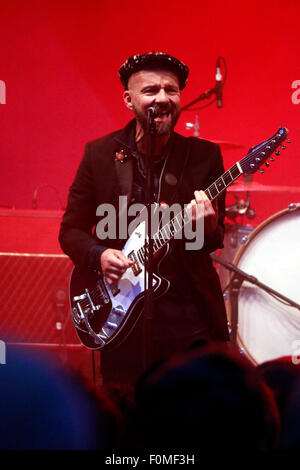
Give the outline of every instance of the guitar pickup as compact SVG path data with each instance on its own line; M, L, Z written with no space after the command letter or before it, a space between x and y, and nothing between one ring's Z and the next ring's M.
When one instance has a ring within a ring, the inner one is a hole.
M132 260L134 263L131 267L132 270L134 275L137 276L142 272L142 270L141 268L135 252L136 251L132 251L132 252L128 254L128 258Z
M108 304L110 302L110 298L108 294L104 283L102 280L98 280L97 283L97 288L101 298L105 304Z

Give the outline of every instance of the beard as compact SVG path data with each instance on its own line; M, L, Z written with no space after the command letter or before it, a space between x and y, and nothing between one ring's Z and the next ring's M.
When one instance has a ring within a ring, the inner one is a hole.
M168 134L172 132L177 122L180 115L180 110L176 108L166 107L161 107L160 110L162 112L169 112L169 117L168 121L164 122L155 122L154 120L155 125L156 135L163 135ZM147 112L142 112L137 110L135 106L133 106L133 111L137 121L140 123L145 133L149 132L148 131L148 119Z

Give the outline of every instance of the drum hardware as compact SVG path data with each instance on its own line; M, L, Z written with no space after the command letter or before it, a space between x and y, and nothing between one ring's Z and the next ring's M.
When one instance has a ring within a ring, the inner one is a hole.
M185 126L187 130L195 129L194 130L194 134L193 132L194 137L199 137L199 119L197 114L195 117L195 121L194 123L188 122L186 122Z
M220 249L213 253L220 258L228 262L233 260L236 254L238 249L247 242L249 236L255 227L251 225L243 225L239 224L234 221L234 223L225 222L224 248ZM226 300L229 295L227 291L229 285L228 282L229 274L227 270L220 264L215 266L216 270L219 276L224 298Z
M244 148L244 146L236 143L223 140L219 140L207 138L202 136L201 138L205 140L209 140L209 141L219 145L222 150L229 150L233 149ZM200 128L198 115L195 116L195 121L193 122L186 122L185 125L186 130L194 130L193 135L194 137L198 137L200 136L199 132L199 128Z
M235 220L238 215L244 215L248 218L250 219L254 218L256 214L256 210L255 209L250 207L250 193L251 192L247 191L247 197L246 201L245 201L234 195L235 199L236 199L236 203L225 208L225 213L228 218L232 220Z
M237 344L238 316L238 297L241 285L245 281L260 288L269 294L291 306L297 308L300 312L300 304L297 303L261 282L254 276L250 275L244 271L238 268L231 263L225 261L212 254L211 253L211 258L213 261L222 265L230 272L234 273L231 279L230 284L231 287L230 292L230 300L232 309L231 313L230 332L230 338L233 344Z
M222 259L231 261L233 265L254 276L288 298L300 303L300 273L299 269L300 261L300 203L291 203L287 208L273 215L256 227L248 234L246 243L242 245L239 241L239 247L233 258L229 250L229 256L222 256ZM260 288L245 281L240 288L238 299L238 321L237 342L239 346L243 347L247 356L255 365L285 356L292 356L294 352L293 347L294 340L300 339L300 314L298 309L274 295L270 295ZM231 321L230 282L228 290L224 296L228 320ZM218 265L221 276L225 277L223 271L227 273L224 285L228 284L231 276L225 267ZM225 238L232 232L234 235L234 226L230 225Z
M288 210L290 211L294 211L298 209L299 208L299 204L295 203L290 203L288 206Z
M204 92L199 96L181 108L182 111L194 111L199 110L205 108L209 106L215 102L217 102L217 107L222 109L223 105L222 93L227 77L227 66L224 57L220 56L217 59L216 65L215 86L212 88ZM200 101L208 99L213 95L215 95L215 97L207 103L194 109L192 106ZM224 77L222 77L221 70L221 62L223 63Z
M289 186L269 185L265 185L260 183L252 182L247 184L243 183L233 183L227 190L228 193L243 192L264 192L262 193L269 192L276 193L280 192L291 193L300 193L300 187L296 186Z

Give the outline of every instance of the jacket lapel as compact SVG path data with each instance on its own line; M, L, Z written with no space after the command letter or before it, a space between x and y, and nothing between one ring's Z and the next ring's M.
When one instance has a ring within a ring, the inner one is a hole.
M127 197L128 204L130 202L132 193L133 179L133 159L129 145L130 134L135 126L135 120L131 120L127 125L115 138L118 145L118 149L115 154L115 169L120 189L120 195L128 196ZM127 157L122 161L118 160L116 156L118 152L122 152Z
M170 144L170 150L166 159L160 179L158 202L166 202L169 206L175 202L179 202L178 197L178 191L183 179L185 167L188 161L191 150L191 140L173 132ZM131 200L133 183L133 158L127 145L129 132L133 125L135 125L135 121L131 121L117 138L115 139L120 145L119 149L129 156L122 162L115 158L115 168L120 190L120 195L125 195L129 205Z
M133 181L133 163L132 158L128 158L128 159L129 160L124 163L120 163L119 161L115 160L115 169L118 181L120 188L120 195L124 195L127 196L129 202L131 198L131 197Z

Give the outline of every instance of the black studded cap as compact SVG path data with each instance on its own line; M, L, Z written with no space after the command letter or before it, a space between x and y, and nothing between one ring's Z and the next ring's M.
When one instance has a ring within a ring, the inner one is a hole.
M149 52L149 53L131 56L126 61L119 69L119 76L122 83L125 89L129 88L128 87L128 80L132 74L141 70L154 68L156 67L160 67L169 69L178 76L180 90L182 90L186 85L189 72L189 68L182 62L174 57L166 53L160 52Z

